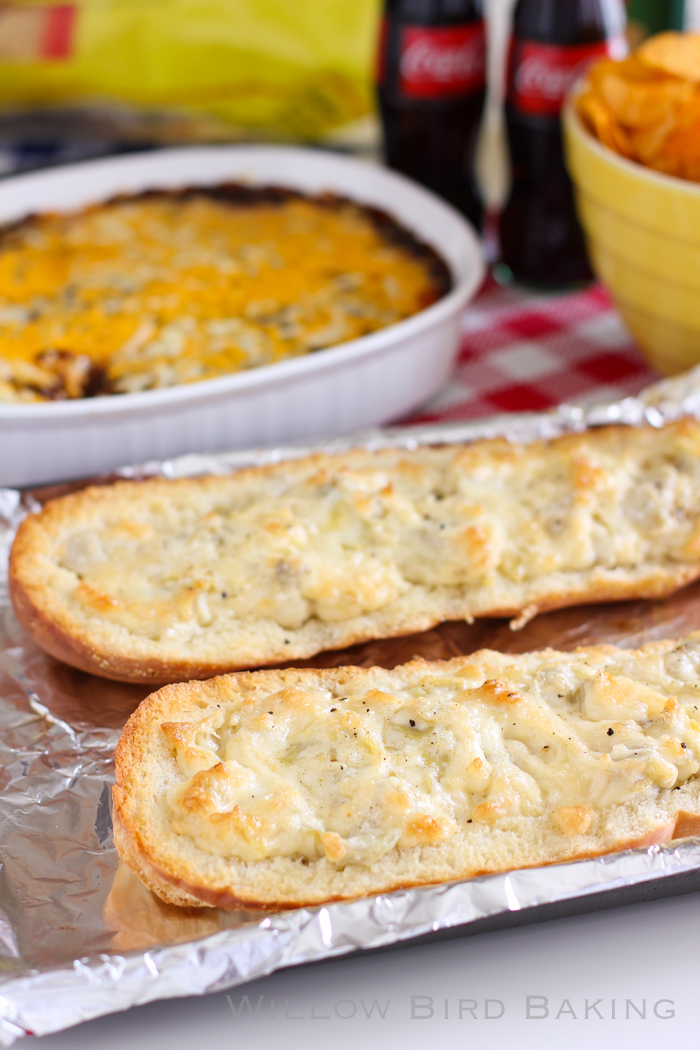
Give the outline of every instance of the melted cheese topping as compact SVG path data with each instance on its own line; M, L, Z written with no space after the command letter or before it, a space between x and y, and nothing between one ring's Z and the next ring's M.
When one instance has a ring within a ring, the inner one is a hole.
M0 250L0 400L27 400L137 391L210 378L290 358L365 335L417 312L440 296L426 260L387 240L369 214L349 201L328 205L298 197L275 204L234 205L207 196L161 197L117 201L76 214L43 216L5 234Z
M558 831L570 836L601 832L613 808L629 801L659 797L659 790L680 787L700 770L700 640L696 636L670 653L600 649L571 654L549 651L514 657L488 652L442 665L413 665L384 674L384 688L363 689L361 676L347 674L342 688L285 688L271 694L239 678L238 696L215 705L205 717L161 724L162 750L169 751L167 800L170 828L209 854L253 861L279 856L371 865L392 849L439 843L477 826L510 827L517 817L548 817Z
M205 479L173 484L162 482L102 491L63 524L42 576L82 621L110 625L132 638L150 639L169 652L186 646L226 645L242 661L260 659L260 643L248 653L249 632L264 632L266 659L280 658L316 623L332 631L379 613L403 623L435 605L437 619L503 608L522 597L522 586L566 586L566 574L695 561L700 554L700 427L688 420L660 431L619 429L522 448L499 441L458 448L423 448L410 455L395 450L302 461L226 479Z

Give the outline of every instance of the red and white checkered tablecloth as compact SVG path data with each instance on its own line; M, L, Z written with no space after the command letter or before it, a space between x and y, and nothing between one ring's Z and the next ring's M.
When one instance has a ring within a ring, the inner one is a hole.
M601 285L561 294L536 294L514 286L502 287L490 278L465 315L463 341L455 372L446 387L405 422L456 421L510 411L542 411L564 402L586 403L615 399L636 393L660 377L643 360Z

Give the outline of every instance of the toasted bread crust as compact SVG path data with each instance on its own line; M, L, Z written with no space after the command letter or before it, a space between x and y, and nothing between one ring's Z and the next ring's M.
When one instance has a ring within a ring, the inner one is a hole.
M140 848L137 835L130 834L121 821L116 805L113 816L113 831L115 846L124 863L137 875L144 885L166 903L182 907L212 907L207 901L180 888L171 880L167 879L150 864L146 855Z
M624 742L635 754L662 738L654 728L642 739L652 713L661 711L663 733L682 733L683 743L657 745L700 768L700 737L691 736L690 722L671 723L695 697L695 682L683 687L678 679L659 677L658 665L691 658L700 666L700 632L681 643L656 643L634 653L601 645L566 654L550 650L513 657L486 651L436 664L418 660L390 672L379 668L361 669L260 671L165 687L144 700L126 725L116 751L115 842L122 858L152 891L171 903L192 905L193 901L225 908L292 908L510 870L594 857L615 851L649 845L700 832L700 782L693 772L673 789L659 786L657 760L652 756L648 781L630 780L630 793L614 803L606 802L608 788L596 779L599 801L582 787L586 757L563 758L565 773L543 771L541 807L538 811L496 815L495 819L479 816L483 794L474 793L470 819L460 818L446 837L422 845L393 846L376 859L334 866L332 853L312 859L293 852L245 860L222 840L201 839L216 796L201 796L201 772L188 781L199 784L194 822L186 826L178 817L177 791L183 790L193 769L202 769L201 742L189 772L173 751L167 726L208 725L217 712L240 728L246 709L259 721L259 715L312 705L324 718L349 697L357 712L398 699L395 708L411 704L419 682L432 710L431 682L442 688L452 675L459 691L467 680L476 684L469 693L457 692L436 714L435 729L475 704L467 722L507 710L499 732L508 736L511 721L532 752L540 733L559 732L561 679L551 685L554 709L541 724L543 686L522 683L551 682L551 674L587 674L590 691L602 674L614 692L580 701L580 686L573 691L589 727L582 736L591 744L590 732L598 733L596 748ZM563 808L570 773L573 795L583 790L582 802ZM629 721L630 704L652 705L636 715L637 727ZM611 703L612 722L590 704ZM469 754L456 751L458 766L469 762ZM606 769L605 751L590 753ZM263 755L258 768L249 756L253 771L269 767ZM616 767L610 784L619 783L622 766ZM526 699L532 689L537 701L529 708ZM230 735L219 746L230 754ZM616 721L616 703L627 720ZM215 818L220 828L230 809ZM566 734L579 723L565 720ZM322 750L337 746L320 738ZM222 765L240 768L233 757ZM305 733L324 733L316 724ZM678 685L679 701L668 693ZM514 681L521 683L519 693L512 692ZM168 783L167 803L161 785ZM624 736L634 729L639 739ZM486 695L487 715L481 710Z
M249 909L275 912L292 910L299 907L316 906L351 899L358 894L344 894L293 900L272 900L241 891L225 889L214 889L197 882L196 878L190 881L157 869L146 861L145 857L137 852L135 841L126 828L122 828L119 838L118 852L122 860L140 878L144 885L166 903L184 907L213 907L228 910ZM586 860L611 853L663 844L676 838L687 837L700 833L700 816L694 816L694 831L677 831L677 819L673 819L666 825L644 835L629 839L605 850L586 850L569 857L522 864L519 869L548 866L556 863ZM419 879L402 881L384 885L376 889L368 888L364 895L390 892L441 883L428 877L425 881ZM463 878L474 878L482 875L499 873L491 869L469 871Z
M85 671L121 681L156 683L197 678L298 659L379 637L396 637L426 630L445 620L504 615L521 622L541 612L575 604L666 596L700 575L700 425L689 419L659 430L610 427L521 449L500 441L443 449L320 456L240 472L229 478L159 479L92 488L54 500L22 523L11 552L9 586L17 618L35 641L53 656ZM189 566L185 531L168 525L163 535L181 542L171 570L184 578L183 586L154 584L142 600L124 593L119 568L138 591L142 581L137 557L154 558L164 505L174 514L198 514L205 524L227 503L225 526L213 526L217 542L258 504L266 513L250 525L257 546L232 546L226 575L217 583L218 562L212 555L195 570ZM99 546L116 519L132 517L156 532L147 553L135 542L106 543L106 559L115 561L114 580L95 589L93 566L82 572L66 566L65 545L76 535L89 534ZM314 532L297 548L286 539L311 514L324 515L343 484L351 523L318 527L336 546L319 555ZM378 529L372 501L381 505L383 537L344 545L344 528ZM646 487L659 496L647 519L633 504L635 491ZM253 609L234 604L259 584L260 597ZM378 475L389 484L365 499L362 489ZM197 620L197 601L214 602L214 611ZM536 493L518 475L534 471ZM305 500L289 517L289 506L301 491ZM447 532L438 532L438 514L447 514ZM555 521L549 508L558 501L565 506ZM449 474L453 496L439 494ZM360 569L349 567L352 556L361 559ZM474 488L465 497L458 493L463 485Z

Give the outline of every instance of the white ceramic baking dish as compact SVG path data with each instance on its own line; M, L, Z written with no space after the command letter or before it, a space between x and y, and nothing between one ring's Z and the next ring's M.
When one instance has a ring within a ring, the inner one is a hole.
M7 179L0 184L0 225L32 213L79 208L124 192L241 180L253 184L286 186L313 193L331 191L384 210L440 254L451 270L454 288L447 296L413 317L370 335L318 353L198 383L129 394L74 401L20 404L0 403L0 485L26 485L84 476L125 464L184 453L244 448L339 434L397 418L434 394L447 380L458 349L461 312L484 277L480 247L473 229L456 211L408 179L374 165L333 154L298 148L238 146L181 148L87 162Z

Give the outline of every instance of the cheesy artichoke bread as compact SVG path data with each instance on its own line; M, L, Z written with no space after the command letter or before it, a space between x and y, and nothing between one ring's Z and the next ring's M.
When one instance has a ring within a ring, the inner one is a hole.
M368 334L416 313L446 293L451 281L446 267L436 254L383 213L334 196L308 197L290 190L226 185L119 198L77 213L38 215L0 231L0 400L30 401L135 392L212 378L312 352Z
M499 440L452 446L315 456L221 477L131 482L93 488L53 501L21 525L11 553L10 591L18 618L36 641L56 657L98 675L130 681L176 681L299 658L367 639L409 634L449 619L510 615L522 622L542 610L585 602L665 594L700 575L700 423L687 419L662 428L608 428L522 447Z
M170 903L282 908L371 894L393 889L584 857L700 832L700 632L682 641L656 643L633 652L602 645L569 653L548 650L522 655L505 655L487 650L445 662L415 661L398 668L261 671L166 687L144 700L125 727L116 751L115 840L121 857L149 887Z

